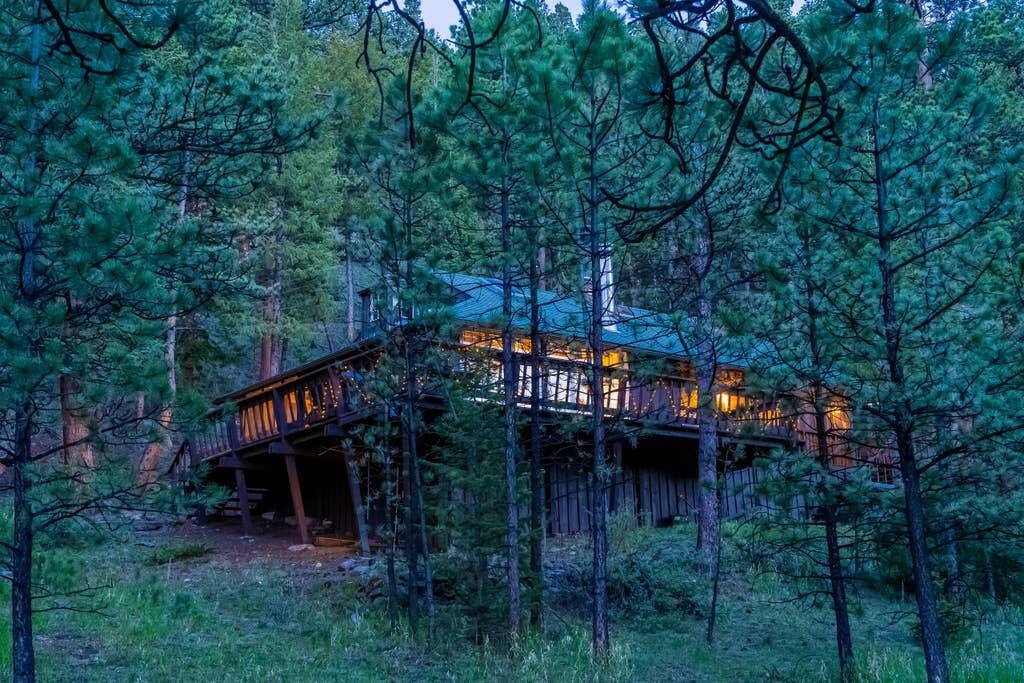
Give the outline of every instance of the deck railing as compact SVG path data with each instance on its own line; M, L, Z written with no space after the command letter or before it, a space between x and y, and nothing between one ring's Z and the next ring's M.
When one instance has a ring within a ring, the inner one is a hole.
M696 406L696 382L679 377L663 376L645 376L622 368L605 368L603 380L603 404L608 417L616 416L668 426L696 426L698 422ZM591 367L582 361L545 358L540 365L541 402L546 408L578 411L588 410L592 404ZM720 412L716 427L721 431L736 432L745 431L773 437L788 437L794 428L794 421L785 415L777 402L769 398L751 394L743 394L744 405L729 412ZM528 402L532 392L532 362L527 354L516 354L513 359L516 375L516 394L521 402ZM500 384L502 373L501 364L490 358L488 370L495 386Z
M215 414L210 430L193 438L190 444L198 460L242 451L364 411L372 405L372 399L365 393L363 373L335 358L295 376L254 388ZM697 425L694 382L678 377L647 377L621 368L606 368L604 380L604 405L608 416L672 427ZM589 364L577 360L546 358L541 363L540 387L542 406L548 411L584 413L590 409L592 399ZM744 396L744 405L718 417L716 427L719 431L785 438L792 434L793 425L772 400L751 396ZM491 354L465 354L457 369L462 371L479 370L485 376L484 390L500 390L502 374L500 362ZM532 391L532 362L527 354L515 354L516 396L521 404L529 403Z
M214 413L210 430L193 437L192 446L200 459L237 452L334 421L338 418L354 414L370 403L363 393L362 376L358 370L335 360L291 378L255 389Z

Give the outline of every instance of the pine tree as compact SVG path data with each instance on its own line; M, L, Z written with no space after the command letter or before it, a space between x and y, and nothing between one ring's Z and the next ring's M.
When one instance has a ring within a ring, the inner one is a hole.
M945 474L940 464L954 452L942 434L963 425L966 406L974 392L954 368L973 368L994 380L999 350L968 344L970 329L988 329L995 313L983 294L993 265L1005 257L1007 241L999 223L1008 210L1009 178L997 151L975 146L984 136L984 105L966 77L935 80L931 88L919 88L923 34L911 11L888 4L867 12L845 17L841 34L829 33L823 23L809 29L822 39L822 55L832 53L837 73L848 74L848 64L860 65L846 82L842 148L820 152L814 167L829 177L828 205L810 209L812 216L837 230L837 242L849 256L850 275L841 299L849 339L855 342L843 362L858 405L876 420L897 454L903 489L907 542L913 562L914 585L929 680L944 681L949 679L938 600L933 582L930 537L938 531L935 518L929 518L931 478ZM942 35L933 50L928 50L929 72L935 74L951 43ZM983 441L987 435L974 423L963 438ZM837 22L837 17L824 15L821 22Z

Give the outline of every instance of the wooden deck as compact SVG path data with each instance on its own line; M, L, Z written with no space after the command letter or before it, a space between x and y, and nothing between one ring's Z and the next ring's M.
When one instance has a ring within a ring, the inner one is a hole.
M171 470L181 470L205 461L230 467L246 456L282 448L282 444L296 443L325 436L343 436L346 425L368 418L381 410L365 389L365 378L372 369L372 356L366 350L334 354L219 399L209 431L194 436L176 460ZM605 381L605 408L609 421L696 438L695 386L691 381L674 377L642 377L628 370L609 369ZM795 423L774 401L744 397L745 405L718 419L718 432L728 439L768 446L793 439ZM544 358L540 385L545 413L549 416L588 413L591 405L587 364L581 361ZM532 383L530 357L525 354L515 354L517 394L522 408L529 404ZM467 363L465 369L483 367L484 384L491 383L497 393L500 389L500 365L495 358L470 351L477 364Z

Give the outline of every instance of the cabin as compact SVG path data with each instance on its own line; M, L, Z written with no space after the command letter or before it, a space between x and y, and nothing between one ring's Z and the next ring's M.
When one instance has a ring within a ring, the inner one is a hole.
M208 431L190 436L179 451L170 469L178 475L194 470L234 491L232 504L248 529L254 514L274 513L295 519L300 541L311 542L316 534L356 536L361 515L371 529L383 519L382 503L373 494L382 475L361 438L368 423L397 419L389 402L375 398L368 384L396 325L415 325L416 310L403 318L393 301L382 307L374 289L361 292L361 335L343 349L218 398ZM611 510L635 516L639 523L659 525L678 517L695 518L697 509L697 390L686 344L666 316L644 309L619 305L612 300L602 324L605 349L604 400L610 457L614 465L613 489L607 493ZM556 535L587 531L590 495L586 419L592 409L585 321L586 301L543 289L537 293L538 335L530 338L530 292L515 288L512 320L516 406L526 412L531 404L534 366L538 366L548 533ZM716 376L716 427L721 450L720 467L726 484L722 499L722 515L735 516L765 504L754 492L756 473L749 463L757 453L781 446L792 447L806 440L806 420L799 419L794 398L761 395L748 389L742 350L725 353ZM440 295L450 331L440 344L452 356L452 372L472 372L483 379L483 400L499 400L502 384L500 316L503 302L501 280L455 273L438 273ZM427 391L417 399L427 421L444 411L444 399Z

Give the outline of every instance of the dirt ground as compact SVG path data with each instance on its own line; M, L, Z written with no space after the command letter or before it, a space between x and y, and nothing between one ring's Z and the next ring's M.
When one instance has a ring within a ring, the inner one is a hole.
M144 535L151 544L203 544L212 550L211 559L227 563L244 563L255 560L275 560L291 563L313 565L340 562L347 560L357 563L361 560L357 540L343 539L342 545L301 547L296 528L279 522L271 522L258 518L253 520L254 529L251 534L244 534L239 518L217 517L201 522L190 519L179 525L164 528Z

